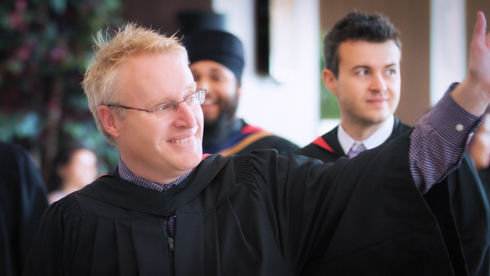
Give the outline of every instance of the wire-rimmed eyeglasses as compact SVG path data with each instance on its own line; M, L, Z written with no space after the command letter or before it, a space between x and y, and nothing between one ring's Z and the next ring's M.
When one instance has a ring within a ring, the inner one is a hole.
M176 102L167 102L159 104L155 106L150 110L130 107L121 105L112 104L108 104L105 106L112 107L117 107L126 109L142 111L152 113L155 118L168 118L173 116L176 112L179 104L185 102L188 107L195 107L201 105L204 101L207 90L203 89L198 89L197 91L185 97L182 101Z

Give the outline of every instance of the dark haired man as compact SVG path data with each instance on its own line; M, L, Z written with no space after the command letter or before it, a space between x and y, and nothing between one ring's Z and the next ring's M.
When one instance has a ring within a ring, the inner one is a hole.
M342 157L352 158L364 150L374 148L385 142L401 135L411 128L401 122L393 115L399 102L401 77L400 73L401 47L399 32L386 17L378 14L370 15L358 12L352 12L339 21L326 36L324 42L324 53L326 67L323 71L323 80L325 85L338 99L341 116L340 124L330 131L295 153L319 159L325 162L333 162ZM489 219L489 208L488 201L482 193L483 188L469 159L465 156L462 166L446 178L452 202L440 202L440 197L431 197L430 192L426 197L429 204L440 207L445 204L451 207L451 218L455 217L459 229L451 229L462 237L462 243L470 275L488 275L490 257L488 252L490 244Z
M202 106L204 118L203 152L212 154L217 153L224 155L238 154L260 149L272 148L277 150L280 154L286 154L299 148L295 144L262 129L245 123L243 119L237 119L236 113L241 92L241 80L244 63L244 55L242 43L238 38L230 33L216 30L204 30L193 34L183 40L189 56L191 70L198 87L207 90L206 98Z

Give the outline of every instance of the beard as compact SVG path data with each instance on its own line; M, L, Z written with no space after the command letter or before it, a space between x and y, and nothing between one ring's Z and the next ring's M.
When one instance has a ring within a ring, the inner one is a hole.
M239 131L241 129L233 126L236 119L236 113L238 105L238 94L236 93L233 98L226 100L221 99L219 104L220 108L218 117L212 121L204 119L203 144L203 149L209 149L217 147L224 144L227 138L231 135Z

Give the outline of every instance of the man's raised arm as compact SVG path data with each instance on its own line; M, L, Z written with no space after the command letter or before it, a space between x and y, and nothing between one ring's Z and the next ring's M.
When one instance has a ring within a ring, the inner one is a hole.
M486 35L486 20L484 15L482 12L478 12L476 25L475 25L471 42L467 75L461 84L457 86L451 94L454 101L468 112L476 116L481 116L484 112L490 101L490 33Z
M452 84L446 95L437 103L433 110L424 116L416 125L410 137L411 142L409 156L410 168L416 185L421 192L425 193L435 184L459 167L468 143L468 137L481 122L481 117L490 101L490 34L486 35L486 22L483 12L478 12L470 49L468 71L467 75L461 84Z

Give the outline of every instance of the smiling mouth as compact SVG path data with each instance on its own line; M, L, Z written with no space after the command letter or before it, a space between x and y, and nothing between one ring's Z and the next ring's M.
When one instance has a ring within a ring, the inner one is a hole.
M170 140L169 142L174 143L185 143L193 140L194 138L194 136L192 136L188 138L174 140Z
M373 100L368 100L368 102L375 103L384 102L388 100L384 99L371 99Z

